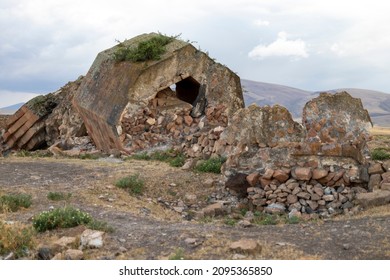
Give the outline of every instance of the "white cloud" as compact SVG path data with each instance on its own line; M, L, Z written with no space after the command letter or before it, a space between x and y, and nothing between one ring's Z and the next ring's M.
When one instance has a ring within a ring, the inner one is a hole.
M307 50L306 44L303 40L299 39L292 40L288 40L286 32L279 32L277 40L272 43L268 45L260 45L256 46L253 50L249 52L248 57L255 59L262 59L275 56L279 57L286 56L296 58L306 58L309 56Z
M270 22L266 20L256 19L258 20L256 20L252 23L256 26L260 27L265 26L269 26L270 24Z

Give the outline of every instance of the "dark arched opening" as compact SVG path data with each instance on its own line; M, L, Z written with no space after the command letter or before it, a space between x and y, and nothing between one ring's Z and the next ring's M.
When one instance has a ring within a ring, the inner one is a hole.
M182 80L177 83L176 84L176 94L177 98L181 100L191 104L194 105L194 103L197 98L199 93L200 85L196 80L191 77Z

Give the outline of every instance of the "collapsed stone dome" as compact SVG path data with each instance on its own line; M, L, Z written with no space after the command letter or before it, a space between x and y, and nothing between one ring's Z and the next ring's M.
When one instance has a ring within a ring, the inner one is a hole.
M149 60L140 62L126 61L117 62L114 58L115 52L121 47L136 48L137 45L161 34L152 33L141 35L126 41L114 47L99 53L86 76L83 80L74 98L74 104L85 123L87 131L98 148L107 151L114 149L124 150L123 137L124 132L122 120L125 116L131 116L137 113L141 108L150 107L153 99L160 99L163 94L170 96L164 100L171 102L167 106L179 107L190 106L190 115L194 118L204 115L208 107L215 107L219 105L225 105L227 117L244 106L240 78L228 68L216 62L203 52L187 42L174 38L165 47L165 53L157 60ZM153 105L159 105L158 100ZM155 123L151 119L149 123Z

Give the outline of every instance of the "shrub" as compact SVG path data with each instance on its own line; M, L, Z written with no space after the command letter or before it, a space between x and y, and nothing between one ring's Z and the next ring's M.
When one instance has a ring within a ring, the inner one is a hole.
M120 42L117 49L114 54L114 59L119 62L120 61L126 61L139 62L151 60L159 60L166 51L166 45L173 41L174 39L178 37L166 36L162 34L158 34L145 41L140 42L137 47L133 47L127 46Z
M144 182L143 180L139 178L139 174L135 174L137 175L133 175L122 178L115 182L115 186L119 187L120 188L128 190L131 194L138 195L142 194L144 187Z
M71 207L65 207L63 208L58 208L52 211L44 211L37 215L33 219L33 227L39 232L43 232L47 230L50 230L58 228L66 228L75 227L82 224L86 225L92 221L92 217L87 213L75 208Z
M218 174L221 173L221 167L225 160L224 158L211 158L209 159L204 161L195 167L195 170L201 172L207 172L214 173Z
M11 252L14 252L16 258L24 256L28 254L28 250L34 248L35 244L34 240L35 234L33 228L17 223L11 224L7 224L1 221L0 222L0 255L7 254Z
M67 200L71 198L72 194L70 193L64 194L66 193L60 192L50 192L47 194L47 198L50 200L57 201L63 200Z
M373 150L371 154L371 158L374 160L385 160L390 159L390 155L385 149L379 148L377 148Z
M18 211L21 207L26 208L30 207L32 203L32 199L31 195L23 194L10 194L8 195L4 195L0 197L0 211L3 212L9 211L14 212Z

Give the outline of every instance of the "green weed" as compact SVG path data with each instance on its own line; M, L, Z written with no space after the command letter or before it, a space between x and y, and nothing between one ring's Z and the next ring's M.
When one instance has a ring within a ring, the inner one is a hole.
M390 159L390 153L385 150L386 149L380 148L375 148L371 153L371 158L374 160L385 160Z
M140 195L143 193L144 187L144 180L143 180L139 178L139 174L135 174L135 175L128 176L120 179L115 182L115 186L119 187L120 188L128 190L130 194L136 195Z
M195 170L199 172L206 172L220 174L221 172L221 168L222 164L227 160L224 158L218 157L220 158L211 158L200 163L199 165L195 166Z
M47 198L50 200L57 201L65 200L69 200L70 199L72 195L71 193L55 192L50 192L47 194Z
M140 42L137 47L133 47L127 46L120 42L117 49L114 54L114 59L119 62L122 61L126 61L139 62L153 60L159 60L166 51L166 45L172 42L177 37L167 36L162 34L158 34L145 41Z
M37 215L33 219L33 227L39 232L44 232L48 230L52 230L58 228L68 228L75 227L82 224L86 225L94 219L89 214L78 209L72 208L74 207L67 207L54 209L53 211L44 211Z

